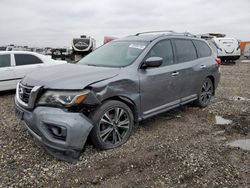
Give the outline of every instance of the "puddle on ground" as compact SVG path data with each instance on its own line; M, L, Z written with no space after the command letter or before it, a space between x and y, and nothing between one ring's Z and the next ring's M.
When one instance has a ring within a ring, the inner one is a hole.
M246 97L236 96L233 96L229 97L229 100L238 101L250 101L250 99Z
M226 119L220 116L215 116L216 124L219 125L227 125L232 123L232 120Z
M246 150L250 151L250 139L238 139L240 140L236 140L227 144L228 145L234 147L238 147L244 150Z
M243 60L240 62L246 63L250 63L250 60Z

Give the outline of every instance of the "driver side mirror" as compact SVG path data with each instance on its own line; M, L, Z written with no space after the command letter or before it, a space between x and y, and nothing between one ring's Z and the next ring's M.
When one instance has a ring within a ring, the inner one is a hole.
M149 68L156 67L162 66L161 65L163 62L163 58L159 57L149 57L141 66L142 70L143 69Z

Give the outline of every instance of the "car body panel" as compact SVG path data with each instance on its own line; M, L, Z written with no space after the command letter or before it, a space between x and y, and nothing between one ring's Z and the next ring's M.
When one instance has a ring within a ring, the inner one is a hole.
M46 69L36 71L26 76L21 82L25 85L32 85L30 86L38 85L42 86L45 88L54 89L79 90L83 89L92 83L111 78L119 74L120 68L115 68L88 66L85 65L69 64L59 66L46 68Z
M39 107L35 108L33 112L28 111L23 109L16 101L16 110L20 110L24 114L19 118L24 121L26 127L31 134L37 141L48 149L50 153L56 155L56 157L66 161L73 162L77 160L91 130L93 126L91 120L82 114L80 113L69 113L63 109L57 108ZM62 141L62 140L55 139L51 133L48 129L49 125L54 125L66 128L67 130L67 139ZM55 150L60 150L60 153L53 151Z
M143 115L147 116L148 115L158 109L156 108L176 100L180 99L180 88L177 83L179 83L181 79L180 75L176 76L172 76L172 73L178 71L178 66L174 65L170 65L170 66L148 69L145 70L143 69L139 71L140 80L140 84L141 108Z

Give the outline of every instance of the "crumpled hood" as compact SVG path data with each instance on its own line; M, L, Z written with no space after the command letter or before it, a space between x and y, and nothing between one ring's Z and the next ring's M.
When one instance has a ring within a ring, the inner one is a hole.
M73 64L64 64L61 65L45 68L38 71L35 71L25 76L25 77L21 82L22 84L30 86L44 86L44 88L57 89L63 89L76 90L83 89L90 84L98 82L107 79L111 78L119 74L120 68L98 67Z

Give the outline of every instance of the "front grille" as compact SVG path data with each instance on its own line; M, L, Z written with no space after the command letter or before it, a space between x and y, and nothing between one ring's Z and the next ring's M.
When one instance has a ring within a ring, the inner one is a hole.
M19 97L24 103L28 104L31 92L31 90L34 88L30 86L25 86L21 84L20 84L18 89Z

